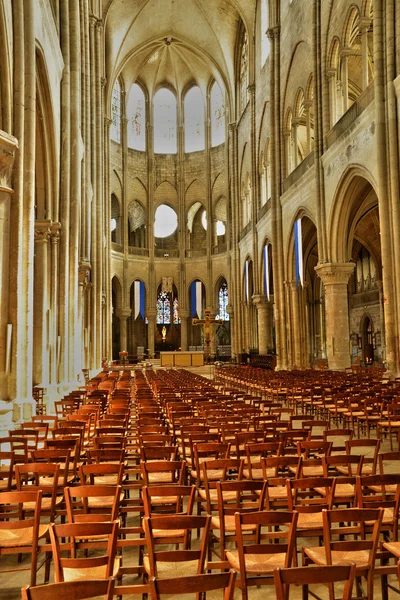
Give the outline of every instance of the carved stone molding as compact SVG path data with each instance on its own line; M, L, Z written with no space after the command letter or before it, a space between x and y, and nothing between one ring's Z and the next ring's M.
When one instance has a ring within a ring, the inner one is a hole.
M79 264L78 269L78 281L79 285L86 287L90 282L91 265L89 261L82 259Z
M35 242L40 243L50 242L52 232L51 227L52 223L51 220L35 220L34 235Z
M50 239L52 244L58 244L60 237L61 224L58 222L53 222L51 225L51 234Z
M0 131L0 188L4 188L10 190L12 189L11 181L12 175L12 170L14 162L16 149L18 148L18 142L16 138L3 131Z
M355 263L324 263L326 264L321 264L315 267L316 274L323 280L324 285L347 285L350 277L354 271Z

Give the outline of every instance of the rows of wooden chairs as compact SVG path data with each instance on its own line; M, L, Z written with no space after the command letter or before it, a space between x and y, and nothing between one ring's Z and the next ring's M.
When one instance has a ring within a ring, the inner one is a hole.
M36 523L44 527L32 552L31 586L35 586L37 553L45 554L45 578L47 582L52 551L57 583L63 583L64 573L81 576L83 562L91 549L106 549L92 564L93 576L117 579L112 594L150 593L155 597L162 592L165 577L171 577L172 553L177 564L193 563L196 577L206 577L207 571L232 569L238 574L235 585L241 588L243 598L247 598L247 585L278 585L277 568L282 569L280 581L284 581L286 569L297 568L300 555L306 565L316 558L315 577L322 567L335 565L334 550L324 564L307 542L314 537L324 540L323 551L327 557L332 540L327 533L339 512L348 526L340 534L359 545L351 560L356 565L347 571L346 579L366 577L369 598L373 598L373 575L386 576L397 571L395 566L375 563L396 555L400 476L385 473L385 460L398 460L379 453L380 439L355 439L350 427L332 428L330 420L313 411L320 401L313 395L313 409L306 408L306 401L295 406L289 403L287 390L273 398L254 396L233 385L217 385L185 371L175 371L102 375L85 390L62 406L54 421L38 418L0 441L0 450L8 454L3 464L10 467L4 493L36 493L37 511L34 499L24 500L18 517L34 514ZM142 575L144 583L137 587L123 584L123 575ZM368 567L356 564L361 545L368 555ZM126 558L124 548L137 548L137 564ZM98 524L113 524L113 533L107 534L94 529ZM70 555L68 565L58 558L62 552ZM175 555L169 547L179 543ZM10 521L5 515L5 531ZM1 506L8 506L0 497ZM261 566L265 554L266 566Z

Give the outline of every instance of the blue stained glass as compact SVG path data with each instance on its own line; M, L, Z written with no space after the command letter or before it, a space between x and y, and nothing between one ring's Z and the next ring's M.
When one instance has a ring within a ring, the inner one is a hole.
M158 297L156 308L156 320L157 324L171 324L171 304L168 296L166 292L161 292Z
M229 321L229 315L227 311L227 306L229 301L228 296L228 288L226 282L224 282L221 286L219 290L219 314L217 317L224 320L225 321Z

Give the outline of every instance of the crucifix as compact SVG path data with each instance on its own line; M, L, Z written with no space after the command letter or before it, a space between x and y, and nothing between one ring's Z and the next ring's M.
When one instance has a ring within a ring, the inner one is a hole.
M211 310L204 310L204 319L192 318L192 325L203 325L203 330L205 343L206 349L205 347L206 353L206 362L209 362L210 357L211 327L212 325L221 324L223 323L223 319L216 317L217 318L211 317Z

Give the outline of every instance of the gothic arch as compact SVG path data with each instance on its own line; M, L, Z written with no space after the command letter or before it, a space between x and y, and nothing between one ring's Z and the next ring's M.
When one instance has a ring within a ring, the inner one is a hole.
M354 208L355 199L361 194L368 194L371 187L377 196L376 190L377 186L371 173L360 165L354 164L348 166L345 171L340 180L335 193L328 222L331 226L328 232L328 254L331 262L346 262L351 259L351 248L349 249L349 232L351 213Z

